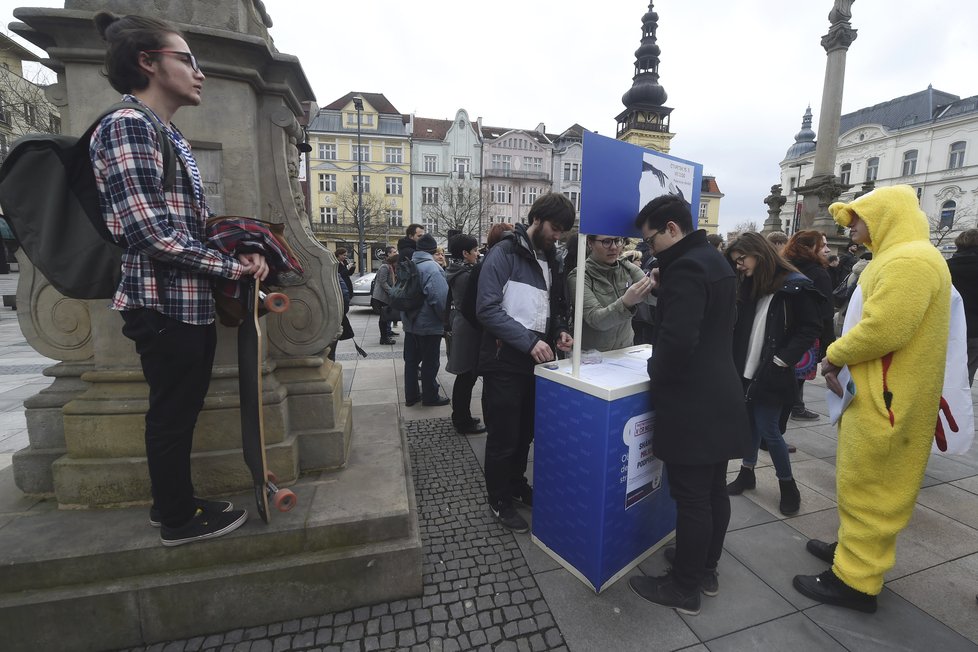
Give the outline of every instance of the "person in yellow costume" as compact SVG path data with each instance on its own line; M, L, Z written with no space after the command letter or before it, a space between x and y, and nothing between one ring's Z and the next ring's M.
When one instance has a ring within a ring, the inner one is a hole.
M838 395L843 395L836 374L847 364L856 388L854 397L840 420L836 468L837 499L840 524L837 544L811 540L806 545L809 552L833 566L818 576L795 576L793 584L798 591L814 600L871 613L875 612L885 573L895 565L896 536L909 522L931 450L943 385L950 314L951 282L947 264L930 241L928 221L911 186L881 187L848 203L833 203L828 209L839 226L849 227L851 239L873 251L873 259L857 281L863 296L862 318L828 348L822 368L828 387Z

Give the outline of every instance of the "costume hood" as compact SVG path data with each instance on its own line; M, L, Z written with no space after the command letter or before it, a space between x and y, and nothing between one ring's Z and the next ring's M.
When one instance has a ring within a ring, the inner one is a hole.
M930 242L929 234L930 230L926 216L920 208L914 189L907 185L878 188L848 203L838 202L831 204L828 209L836 223L847 228L855 215L865 222L871 239L865 246L877 255L896 245L914 241Z

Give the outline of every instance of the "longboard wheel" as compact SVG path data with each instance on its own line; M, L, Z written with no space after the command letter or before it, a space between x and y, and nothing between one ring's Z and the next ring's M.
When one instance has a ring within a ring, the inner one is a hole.
M289 309L290 303L290 299L285 293L274 292L266 295L264 299L264 305L271 313L283 313Z
M287 512L293 509L297 503L297 497L290 489L280 489L273 495L273 503L276 509L281 512Z
M271 471L267 471L266 477L267 481L273 484L277 484L278 480L277 476Z

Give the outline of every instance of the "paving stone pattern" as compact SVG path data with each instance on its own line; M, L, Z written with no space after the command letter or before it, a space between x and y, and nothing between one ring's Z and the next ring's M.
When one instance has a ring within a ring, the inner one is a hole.
M364 652L378 650L407 650L413 652L446 652L465 650L518 652L567 651L566 644L513 535L495 522L487 508L482 470L466 440L456 434L448 418L404 422L409 442L423 547L423 596L334 613L139 648L141 652L192 652L213 650L223 652L283 652L294 650L332 652Z

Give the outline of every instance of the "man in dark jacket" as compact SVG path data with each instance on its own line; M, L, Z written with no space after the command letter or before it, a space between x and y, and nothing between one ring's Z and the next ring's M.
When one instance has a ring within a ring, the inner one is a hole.
M534 365L556 359L552 344L563 351L570 351L573 341L566 326L562 273L556 257L555 244L562 233L573 226L575 211L569 200L560 193L548 193L535 201L528 214L529 226L518 225L490 250L482 266L478 280L476 311L483 328L478 369L483 376L483 412L487 431L485 473L489 505L496 520L505 527L517 532L527 532L530 526L512 505L514 500L532 506L532 490L525 476L530 445L534 434L535 389Z
M750 446L750 432L742 384L733 362L732 337L736 314L736 277L720 253L707 242L705 231L694 231L689 205L679 197L665 195L648 202L635 221L659 263L654 351L648 366L656 418L653 454L665 462L670 492L677 505L676 546L672 572L662 577L637 577L630 580L631 589L646 600L690 614L699 613L700 589L712 596L717 589L716 570L730 516L730 505L726 490L727 460L743 456ZM710 409L703 409L704 396L709 398Z
M400 239L397 244L397 251L400 260L410 260L417 249L417 242L426 232L425 226L418 224L410 224L406 229L406 237Z
M968 229L957 236L955 240L957 251L947 262L951 276L953 286L961 295L964 307L967 329L967 344L969 383L973 384L973 380L978 366L978 229Z

